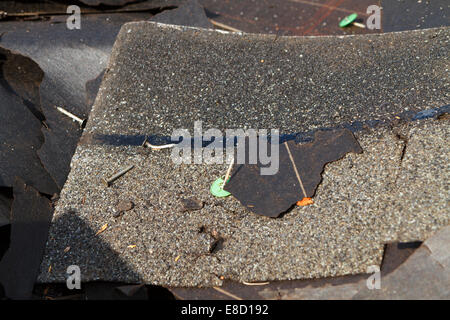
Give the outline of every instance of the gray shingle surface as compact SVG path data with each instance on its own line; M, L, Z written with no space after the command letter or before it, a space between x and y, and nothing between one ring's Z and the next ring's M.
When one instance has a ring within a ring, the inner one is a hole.
M96 280L138 282L176 286L204 286L221 285L221 276L240 281L260 281L333 276L365 272L368 265L380 264L385 242L422 240L449 223L448 196L448 180L449 130L448 121L430 119L364 130L355 134L364 152L360 154L348 154L341 160L327 165L315 197L316 206L298 207L276 220L249 213L232 197L222 199L213 198L209 192L210 183L224 173L228 165L174 165L169 150L152 151L131 145L90 144L87 138L79 145L72 161L72 169L56 209L39 280L43 282L65 281L67 267L75 263L81 267L83 281ZM238 35L144 23L130 23L122 28L114 49L108 71L98 95L84 135L96 134L117 135L170 134L173 129L181 127L192 129L194 120L204 120L204 127L230 128L248 126L259 128L280 128L285 132L299 132L355 120L379 119L408 110L419 110L443 105L448 99L448 58L444 53L448 48L449 28L372 36L308 38L280 38L258 35ZM186 212L180 210L180 199L194 197L206 203L201 210ZM137 166L107 189L100 181L130 164ZM136 206L119 218L113 218L114 207L121 201L132 201ZM213 254L209 253L214 231L225 239L224 246ZM109 226L102 234L94 235L106 222Z

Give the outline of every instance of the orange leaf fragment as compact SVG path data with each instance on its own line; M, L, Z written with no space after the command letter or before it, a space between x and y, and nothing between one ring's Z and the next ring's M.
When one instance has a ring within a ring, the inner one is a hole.
M305 206L314 204L314 200L313 202L312 198L306 197L296 203L298 207L299 206Z

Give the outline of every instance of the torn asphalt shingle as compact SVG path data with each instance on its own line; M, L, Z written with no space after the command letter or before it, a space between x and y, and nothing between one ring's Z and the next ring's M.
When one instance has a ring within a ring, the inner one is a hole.
M446 300L450 299L450 226L446 226L434 234L428 239L400 266L392 273L381 279L381 286L380 290L365 290L364 285L357 294L352 299L396 299L411 300L430 299Z
M38 92L40 83L30 83L22 82L21 74L14 73L12 69L21 69L25 73L36 74L40 67L29 58L16 54L0 47L0 65L1 69L0 80L0 169L0 187L12 187L16 176L22 177L27 184L48 195L59 192L58 186L43 166L38 156L37 151L42 145L44 138L41 130L42 124L36 115L40 112L40 105L34 105L30 102L39 100L39 94L35 95L32 93ZM19 61L28 61L22 64L15 64Z
M85 145L78 147L72 163L72 170L58 203L44 260L41 267L40 282L64 281L66 265L79 264L86 280L125 281L177 286L220 285L219 275L238 281L261 281L332 276L366 272L367 266L380 263L383 255L383 243L394 241L412 241L424 239L434 231L449 223L445 186L449 171L440 159L448 157L448 123L429 119L411 126L416 135L408 144L404 158L405 165L420 152L414 167L404 166L400 160L404 146L393 131L385 129L356 134L363 151L362 155L348 154L343 160L327 165L315 199L317 206L297 208L277 220L258 216L248 211L234 198L216 199L208 193L210 183L226 170L227 165L193 166L173 166L169 152L153 152L134 147L122 147ZM100 182L102 176L107 176L129 162L141 164L111 188L105 188ZM210 239L197 231L202 226L217 230L225 240L223 248L213 255L209 255ZM187 214L178 210L178 201L187 196L195 196L206 203L203 209ZM135 202L135 208L115 222L111 215L115 201L127 199ZM95 238L94 233L105 223L109 223L109 229ZM83 227L70 223L69 216L74 216L84 222ZM63 253L66 246L71 246L71 252ZM51 273L46 272L51 264L54 268ZM438 164L426 154L433 154ZM127 249L129 244L137 245L134 249ZM99 251L98 242L104 243Z
M170 135L175 128L193 129L194 121L203 120L203 128L279 128L281 133L303 132L318 127L332 127L341 123L374 119L410 110L419 111L448 104L449 94L446 68L448 64L449 28L376 35L339 37L277 37L269 35L234 34L144 22L128 23L119 34L103 87L109 98L99 95L106 102L95 106L105 113L92 128L98 128L97 133L117 134ZM128 113L122 113L122 108L127 108ZM121 122L114 121L121 116Z
M81 132L78 124L56 110L57 105L63 107L72 113L82 118L87 118L91 107L86 101L86 83L95 78L103 71L107 64L113 43L122 24L131 20L142 20L151 16L147 13L122 13L109 16L98 14L83 16L82 28L78 30L69 30L66 25L67 16L54 16L45 21L8 21L0 23L0 33L5 32L0 40L1 46L30 59L41 69L44 76L38 88L39 103L38 107L44 117L48 128L42 126L43 142L41 146L35 150L43 165L60 189L63 185L70 169L69 164ZM25 69L25 64L17 66Z
M322 179L321 175L324 168L327 163L338 160L343 157L349 152L362 153L361 149L351 132L347 129L317 131L313 142L300 145L293 141L285 142L279 145L278 168L276 174L262 175L260 171L262 166L261 162L254 164L249 164L249 143L245 144L245 153L246 164L235 165L229 181L223 189L229 192L251 211L265 216L276 217L285 212L297 202L306 197L313 198L317 187ZM287 146L292 156L295 165L295 169L289 157ZM299 182L295 170L299 175Z
M300 300L312 299L327 300L334 300L349 299L360 300L367 299L392 300L396 299L407 300L420 300L427 299L448 300L450 297L450 271L448 255L449 247L450 227L448 226L434 234L421 245L407 260L391 273L380 278L380 289L375 289L369 290L367 284L367 280L373 273L368 275L363 279L356 283L333 285L329 285L318 288L311 286L304 288L274 290L270 288L264 288L259 293L260 297L267 299ZM443 264L441 259L445 259Z
M11 241L8 249L0 262L0 283L3 287L8 298L15 299L27 299L31 298L31 294L38 272L48 234L48 229L51 221L52 213L52 208L49 200L41 195L35 188L26 185L22 179L18 178L14 182L14 200L12 205L11 222Z
M39 278L40 282L63 282L67 265L78 264L85 280L125 281L177 286L209 286L221 284L220 276L237 281L258 281L323 277L366 272L367 266L380 263L385 242L422 240L449 222L445 188L448 178L448 121L430 119L359 131L355 135L364 152L360 155L349 153L341 160L327 165L315 197L316 206L296 208L276 221L249 213L235 198L215 199L209 192L210 183L226 171L227 165L174 165L168 149L157 152L130 145L79 145L72 161L72 169L57 206ZM176 128L192 129L194 120L204 120L204 128L279 128L286 133L307 131L318 127L333 126L355 120L368 120L392 116L408 109L416 112L448 104L448 75L444 72L447 62L449 28L371 36L308 38L278 38L256 35L239 35L179 27L163 26L148 22L127 24L122 28L84 135L94 134L119 135L169 134ZM136 168L107 189L99 182L132 162ZM206 203L202 209L188 213L177 210L180 199L194 197ZM116 220L111 214L115 204L121 200L133 201L135 208ZM224 240L220 249L210 253L212 237L198 231L202 226L217 232ZM96 237L95 231L107 222L109 228ZM400 129L407 141L398 138ZM68 245L73 249L63 252Z
M353 292L354 295L356 286L361 286L361 280L366 281L369 275L363 273L337 277L305 279L297 280L283 281L261 282L256 285L251 285L230 281L224 281L220 291L213 287L208 288L176 287L170 287L169 289L178 300L201 300L205 299L210 300L233 300L242 299L246 300L263 299L270 299L319 298L324 299L328 298L341 299L345 296L350 297ZM406 260L420 246L421 242L415 242L411 243L390 243L385 246L385 250L381 267L381 278L392 272ZM346 292L342 287L351 289ZM318 296L309 295L311 292ZM415 288L415 290L420 290L420 288ZM340 288L335 290L332 288Z

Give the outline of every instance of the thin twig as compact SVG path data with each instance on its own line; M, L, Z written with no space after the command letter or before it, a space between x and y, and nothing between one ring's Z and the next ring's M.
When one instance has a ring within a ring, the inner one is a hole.
M316 6L329 9L330 10L339 11L348 13L352 13L356 12L360 15L367 15L367 13L348 9L344 8L340 8L335 6L325 5L327 4L318 3L310 1L302 0L290 0L288 1L305 4L313 6Z
M247 282L243 281L242 283L245 285L250 286L258 286L267 285L271 282Z
M212 288L232 298L236 300L243 300L243 299L225 290L218 287L214 287Z
M292 164L301 188L305 198L308 197L306 193L306 191L303 185L303 183L300 176L295 163L289 147L287 143L287 141L285 141L284 144L286 148L290 159Z
M213 25L228 31L237 32L241 33L244 32L240 30L235 28L222 23L216 21L212 19L209 19L209 20Z
M234 157L233 157L230 162L230 164L226 173L225 178L222 184L221 188L223 189L226 183L226 182L228 179L232 170L234 162Z
M6 17L20 18L22 17L45 16L51 16L70 15L66 12L62 11L46 11L24 12L17 12L9 13L4 11L0 11L0 13L4 13ZM84 15L91 14L95 14L118 13L134 13L147 12L151 10L146 8L138 9L140 8L132 9L111 9L99 10L93 9L81 8L80 14Z

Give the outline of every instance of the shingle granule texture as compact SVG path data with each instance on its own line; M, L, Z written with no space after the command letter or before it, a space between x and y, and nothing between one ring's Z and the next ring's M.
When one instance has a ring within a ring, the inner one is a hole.
M234 34L147 22L127 23L119 33L111 58L108 72L93 110L99 116L87 127L88 132L115 134L149 134L170 135L175 128L186 128L192 130L194 121L203 120L203 128L277 128L283 133L302 132L317 127L331 127L339 123L378 118L408 110L413 111L439 107L448 103L450 96L449 72L450 28L376 35L332 37L277 37L272 35Z
M449 224L449 129L448 120L429 119L363 130L354 134L363 150L362 154L347 154L343 159L327 165L314 199L317 206L297 207L276 220L248 212L235 198L214 198L209 192L210 183L226 172L227 164L176 165L172 162L170 150L153 151L132 145L95 144L86 139L78 147L71 164L72 169L57 205L39 278L39 282L65 282L67 266L80 265L83 282L93 280L139 282L171 286L214 286L222 284L220 277L241 281L262 281L325 277L366 272L368 266L381 264L384 242L424 240L435 231ZM448 28L381 35L313 38L277 38L261 35L239 35L145 23L128 23L122 28L113 52L109 68L97 98L84 135L99 134L119 137L149 134L168 135L176 128L192 129L195 120L203 120L204 128L280 128L284 133L300 132L357 120L379 119L408 110L419 111L448 103L448 61L449 33ZM133 163L136 167L107 188L100 180ZM181 200L192 197L205 202L203 209L187 212L181 211ZM122 201L132 201L135 207L118 218L113 217L115 206ZM211 246L218 235L224 239L223 245L211 253ZM109 227L99 235L95 234L106 223Z

